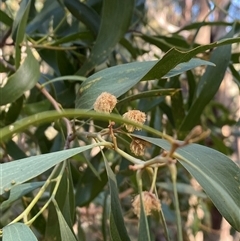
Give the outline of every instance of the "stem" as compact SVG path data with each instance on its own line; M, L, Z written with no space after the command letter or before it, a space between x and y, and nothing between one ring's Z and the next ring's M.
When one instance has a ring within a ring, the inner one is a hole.
M53 170L52 172L44 184L40 189L38 193L31 202L25 210L17 217L11 222L9 224L15 223L24 218L27 216L33 207L38 201L41 197L42 195L45 191L48 186L51 182L52 177L54 176L56 172L59 165L56 165Z
M37 49L36 48L46 49L57 50L61 51L72 50L74 50L80 48L75 46L65 47L54 46L48 45L40 45L33 44L29 45L26 45L29 47ZM26 46L25 44L21 44L21 46Z
M141 160L134 157L123 151L117 147L115 150L116 152L128 160L134 164L138 164L143 165L144 168L144 162Z
M57 178L51 180L57 181L56 182L56 183L53 190L51 197L49 199L36 215L31 219L29 221L25 222L25 224L30 226L43 211L47 208L49 204L55 197L57 191L65 169L67 164L67 160L66 159L63 163L62 167L59 174L58 174Z
M154 191L156 182L158 168L156 167L155 166L154 171L153 178L150 190L149 192L152 193Z
M37 82L35 86L42 92L42 93L50 102L53 106L58 112L62 112L62 111L58 102L51 96L47 90L38 83ZM69 136L71 132L72 134L72 129L71 124L69 120L66 118L64 117L62 118L65 123L67 129L67 133Z
M182 228L181 220L181 216L180 212L178 196L176 183L177 175L176 165L175 163L171 163L170 165L169 163L169 168L171 175L173 186L174 198L175 210L177 218L177 225L178 241L183 241Z
M165 237L167 241L170 241L169 233L168 230L164 214L163 215L162 207L160 210L160 219L162 223L164 231Z

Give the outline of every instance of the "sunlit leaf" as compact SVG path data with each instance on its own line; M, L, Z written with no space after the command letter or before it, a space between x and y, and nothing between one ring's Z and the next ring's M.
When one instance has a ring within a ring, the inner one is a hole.
M157 61L136 62L117 66L105 69L91 76L84 81L79 90L79 93L76 100L76 108L91 109L96 99L102 92L106 91L118 97L125 93L140 81L143 80L149 80L162 78L167 78L171 76L179 75L187 70L191 69L200 65L214 65L207 61L196 59L192 59L188 62L177 65L179 63L169 59L172 58L176 58L181 59L185 58L181 56L184 54L174 49L166 55L161 60Z
M57 213L60 229L61 239L63 241L67 240L70 241L77 241L77 240L73 233L69 227L60 210L59 208L55 203L55 206Z
M4 192L8 192L15 185L17 185L27 181L34 177L35 177L59 163L66 159L79 153L87 150L93 148L96 144L85 146L57 152L35 156L30 157L18 160L11 162L0 164L1 181L0 192L1 196Z
M39 65L37 61L34 57L31 51L28 48L27 52L27 56L23 63L15 73L8 78L6 85L3 86L5 87L0 88L0 105L4 105L8 103L13 102L19 98L26 91L31 89L36 83L39 79L40 75L39 69Z
M3 241L37 241L37 239L31 230L28 226L22 223L16 223L5 226L3 229Z
M33 182L29 183L17 185L14 185L11 189L9 198L0 205L0 209L3 210L7 208L11 205L11 203L15 201L26 194L30 192L43 185L45 183L43 182Z

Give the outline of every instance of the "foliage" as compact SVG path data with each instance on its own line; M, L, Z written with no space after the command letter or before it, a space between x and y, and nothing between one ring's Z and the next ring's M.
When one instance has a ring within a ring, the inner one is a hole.
M236 59L240 57L240 51L232 53L232 45L239 45L240 26L238 21L228 24L230 31L219 41L206 45L190 43L180 35L182 30L189 29L199 29L204 23L194 23L168 36L148 34L141 32L145 9L144 1L122 0L87 1L81 2L77 0L45 1L22 0L15 17L11 9L13 3L2 3L1 20L5 34L0 70L4 81L0 90L1 119L0 140L1 147L0 182L1 237L4 241L17 240L87 240L81 223L83 218L79 210L90 207L92 203L101 208L98 230L101 234L100 240L154 240L156 233L152 231L154 226L160 226L162 230L161 234L168 240L181 240L187 235L186 226L187 217L182 214L192 208L188 203L189 195L196 196L198 201L195 210L202 205L210 209L210 200L235 230L240 231L240 217L236 211L240 209L239 198L240 169L227 155L231 151L218 136L216 129L226 125L237 125L228 110L221 104L213 101L226 72L229 68L238 87L240 82L239 73L236 68ZM93 112L93 106L97 98L103 91L118 97L118 102L112 113ZM148 191L151 197L161 200L162 208L151 217L147 218L146 201L142 191ZM137 109L148 114L145 124L121 116L130 109ZM160 53L156 60L138 61L147 51L146 44L154 45ZM131 198L139 194L139 221L131 209ZM190 183L193 176L204 190L195 190ZM138 235L131 231L131 220L138 220ZM124 129L127 124L142 130L131 134ZM216 110L222 111L225 117L219 120L212 118ZM199 58L199 54L210 54L208 59ZM173 224L177 229L177 239L171 229ZM142 157L137 156L139 149L145 153ZM134 153L130 145L137 145ZM12 44L7 44L8 38L12 38ZM221 24L204 22L205 25ZM123 199L119 197L127 191ZM203 70L198 72L196 68Z

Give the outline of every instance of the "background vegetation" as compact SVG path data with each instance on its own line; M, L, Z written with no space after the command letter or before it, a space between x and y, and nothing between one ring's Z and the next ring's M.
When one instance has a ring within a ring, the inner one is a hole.
M5 241L30 240L125 240L239 240L240 222L239 184L240 177L239 130L240 42L239 1L203 1L90 0L86 1L70 0L24 0L20 1L1 1L0 18L1 40L0 77L0 148L1 152L0 177L0 239ZM150 189L161 201L161 211L146 217L142 204L140 219L133 212L132 201L135 196ZM135 124L130 120L123 119L122 114L131 109L137 109L147 114L147 119L141 131L128 134L122 123ZM96 99L104 91L114 94L119 100L112 114L99 113L91 110ZM144 156L138 157L130 151L130 144L135 137L148 142ZM138 168L136 164L149 162L164 165ZM194 134L190 130L200 125L203 131ZM185 140L186 146L173 149L180 143L174 140ZM201 143L188 145L189 140ZM117 146L113 144L116 137ZM165 157L163 149L167 151Z

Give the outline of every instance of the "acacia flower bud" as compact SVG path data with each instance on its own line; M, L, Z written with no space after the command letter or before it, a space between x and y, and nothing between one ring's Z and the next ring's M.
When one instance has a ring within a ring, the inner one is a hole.
M138 110L130 110L124 114L123 117L123 118L134 121L135 122L138 124L143 124L146 120L146 114ZM141 128L133 126L134 125L125 124L125 126L128 132L132 132L136 129L137 130L141 130Z
M143 156L144 154L145 149L148 145L149 143L143 140L136 138L134 138L130 144L130 149L132 153L133 153L137 156Z
M94 110L98 112L109 113L111 113L114 108L115 107L117 102L117 98L113 95L107 92L102 92L97 98L94 104Z
M147 191L143 191L145 192L142 192L143 204L145 212L145 213L147 216L152 214L153 211L160 211L161 206L160 201L154 194ZM134 213L139 217L140 217L140 209L141 211L140 195L138 195L140 194L136 195L132 203Z

